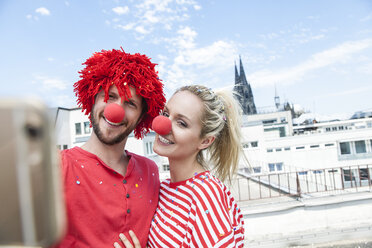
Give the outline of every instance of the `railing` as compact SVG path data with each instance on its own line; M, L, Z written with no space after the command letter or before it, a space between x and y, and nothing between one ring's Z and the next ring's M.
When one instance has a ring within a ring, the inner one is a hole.
M352 166L333 168L306 170L292 172L269 174L264 175L262 174L257 175L250 173L248 169L239 171L240 178L237 178L231 189L235 196L239 201L243 201L268 198L285 196L289 197L304 198L325 195L331 195L362 191L371 191L372 187L372 165L361 165L357 166Z

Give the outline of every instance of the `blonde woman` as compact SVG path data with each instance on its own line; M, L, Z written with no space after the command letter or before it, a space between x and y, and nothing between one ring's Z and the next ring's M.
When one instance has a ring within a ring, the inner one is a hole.
M148 247L244 247L244 223L242 214L233 197L222 181L230 180L237 168L242 149L240 139L240 129L241 109L231 92L214 92L206 87L198 85L183 86L175 92L164 108L163 116L168 117L172 128L161 135L157 134L155 139L154 150L157 154L168 158L170 169L170 178L161 183L159 201L156 213L151 224ZM134 232L129 232L130 237L120 234L120 240L127 248L140 246ZM121 247L117 242L114 247Z

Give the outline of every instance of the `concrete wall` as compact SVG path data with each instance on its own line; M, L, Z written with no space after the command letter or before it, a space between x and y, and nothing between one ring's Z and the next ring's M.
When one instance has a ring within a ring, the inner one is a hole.
M329 196L318 198L303 199L302 201L288 201L244 206L242 207L245 223L246 247L288 247L292 245L297 245L316 244L320 242L328 242L338 240L349 239L355 237L365 236L365 238L372 238L372 192L357 193L339 196ZM357 229L364 228L368 231L365 234ZM277 201L273 198L272 201Z

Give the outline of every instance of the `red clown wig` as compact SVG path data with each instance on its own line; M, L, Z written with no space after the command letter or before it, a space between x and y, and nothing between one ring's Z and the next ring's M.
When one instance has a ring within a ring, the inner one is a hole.
M134 130L134 134L137 139L140 139L150 131L151 124L153 120L160 112L163 108L166 100L163 91L163 84L158 77L158 72L154 70L156 64L152 63L146 55L125 53L122 47L121 50L114 50L108 51L104 50L95 53L83 63L87 66L80 72L80 80L74 84L74 91L77 98L77 103L87 115L91 118L91 112L97 93L104 89L105 93L105 103L109 97L108 93L110 86L115 85L121 97L122 101L128 100L132 96L129 87L135 88L137 94L143 97L146 103L146 112L141 121Z

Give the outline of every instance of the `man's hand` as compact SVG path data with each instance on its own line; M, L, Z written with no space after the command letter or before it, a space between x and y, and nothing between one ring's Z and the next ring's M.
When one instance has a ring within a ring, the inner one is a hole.
M140 242L139 241L135 234L131 229L129 232L129 234L130 236L134 245L134 247L133 246L129 240L126 237L123 233L120 233L119 236L120 239L124 245L125 248L137 248L141 248ZM122 248L122 246L117 242L115 242L114 245L115 248Z

